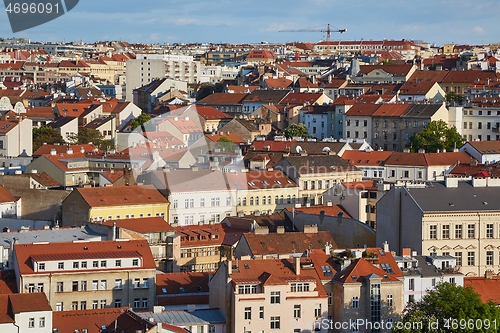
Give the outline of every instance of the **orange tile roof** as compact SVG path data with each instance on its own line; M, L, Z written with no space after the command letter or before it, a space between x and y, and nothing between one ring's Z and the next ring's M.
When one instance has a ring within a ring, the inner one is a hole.
M127 268L127 270L146 269L155 269L156 267L147 239L141 240L113 241L85 242L64 242L41 244L14 244L15 258L21 275L42 274L48 274L44 271L36 273L32 265L32 258L37 258L41 260L60 260L65 257L68 261L74 258L117 258L123 255L126 257L141 257L143 261L142 267L132 268ZM63 272L74 272L79 270L66 270ZM102 270L102 268L97 268L97 270ZM90 266L89 271L93 270Z
M492 278L478 277L464 277L464 287L471 287L474 291L480 295L482 301L485 303L489 301L492 301L500 305L500 276L493 276Z
M139 186L111 186L107 187L100 187L78 188L75 189L89 205L91 207L121 206L125 205L158 204L168 204L168 200L156 189L151 187Z
M9 295L9 297L13 313L16 314L24 312L52 311L45 293L41 292L35 293L25 293L13 294Z
M342 159L346 159L349 163L358 167L369 166L383 166L386 160L391 156L393 152L389 151L370 151L370 152L355 150L346 150L342 155Z
M244 99L249 95L245 93L213 93L202 99L197 102L197 104L201 104L222 105L230 105L241 104Z
M404 112L410 105L411 104L381 104L372 115L374 117L378 116L385 117L397 117L401 116Z
M264 151L264 147L269 147L269 151L284 152L285 148L289 148L297 141L295 140L278 141L272 140L265 140L263 141L257 140L252 143L251 148L252 146L255 151Z
M362 117L372 116L381 105L379 104L366 104L356 103L344 114L347 116L364 116Z
M342 185L347 189L353 189L358 191L369 190L377 190L377 181L375 180L369 180L365 181L358 181L346 182L342 182Z
M466 164L470 163L471 159L470 155L464 152L456 152L434 153L415 153L393 152L393 154L386 160L385 165L388 166L396 165L409 166L430 166L453 165L457 163L457 162Z
M206 120L220 119L232 119L233 117L213 107L209 106L195 106L195 109L198 114Z
M380 268L376 267L370 262L364 258L360 258L354 260L349 266L339 273L334 279L339 282L344 283L357 283L362 282L372 275L375 275L381 278L383 282L401 282L396 274L389 274ZM399 273L401 273L401 278L403 276L396 263L394 261L391 265L392 270L399 270Z
M191 293L208 292L208 282L212 273L206 272L182 272L178 273L161 273L156 275L156 296L164 295L167 296L170 294L180 294L180 287L184 288L184 293L188 294ZM166 288L166 292L162 291Z
M0 186L0 203L12 203L16 201L14 197L2 186Z
M51 150L54 149L56 150L56 154L66 153L68 149L72 149L74 153L79 153L83 148L84 152L94 152L98 148L92 144L65 145L45 144L38 149L33 153L33 156L39 156L47 154L50 154Z
M337 216L341 212L345 218L351 218L351 217L344 208L340 205L334 205L330 206L326 205L315 205L310 207L302 206L298 208L288 207L285 209L289 212L301 213L319 215L323 210L326 216Z
M278 233L261 234L245 233L242 236L246 241L252 256L263 256L273 254L277 254L281 255L295 253L299 254L303 253L309 249L320 249L324 247L326 243L332 243L332 249L338 248L330 232L328 231L319 231L316 233L286 232L282 234Z
M128 229L136 232L143 233L171 231L175 229L161 217L150 217L142 218L126 219L99 221L94 223L103 225L112 226L115 222L117 227L122 228Z
M409 72L413 66L414 65L387 65L379 64L377 65L362 65L361 64L359 73L356 75L367 74L376 69L380 69L392 75L397 76L406 76Z
M238 144L245 143L246 141L240 137L240 136L235 133L230 133L228 134L227 132L222 134L221 133L217 133L205 134L205 137L209 140L213 142L218 142L222 137L227 138L233 142L233 143Z
M224 239L225 233L224 229L218 223L213 225L195 225L179 226L175 228L175 233L181 235L181 247L195 247L202 246L221 245Z
M301 268L299 275L296 275L293 266L293 259L255 259L253 260L239 260L235 269L235 261L231 262L233 267L231 277L234 286L240 284L255 283L265 285L288 285L289 282L296 281L316 281L316 288L314 291L318 291L318 297L327 297L326 292L319 276L314 268L310 269ZM301 262L307 262L302 259ZM227 265L227 262L223 264Z

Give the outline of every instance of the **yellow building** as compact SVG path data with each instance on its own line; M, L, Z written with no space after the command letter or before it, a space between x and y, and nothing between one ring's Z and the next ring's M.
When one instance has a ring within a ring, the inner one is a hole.
M62 203L62 224L67 226L80 225L87 221L96 221L127 218L140 218L158 216L168 220L169 201L155 189L150 187L136 186L112 186L110 187L100 187L76 188Z

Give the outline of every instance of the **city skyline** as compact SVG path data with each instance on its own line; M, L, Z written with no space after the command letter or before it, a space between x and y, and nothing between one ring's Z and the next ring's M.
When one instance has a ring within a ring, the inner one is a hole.
M458 1L440 0L425 5L392 0L381 3L356 1L346 2L319 0L306 0L289 7L289 2L279 0L271 2L242 0L237 4L227 1L211 2L198 0L187 2L172 0L167 4L158 0L143 2L138 9L137 4L112 0L101 2L89 0L81 2L70 12L46 24L18 33L12 33L6 14L0 25L0 38L23 37L42 42L75 41L93 42L107 40L120 40L144 43L189 43L193 42L232 43L258 43L263 41L280 43L298 41L316 42L326 38L325 33L319 32L300 33L294 32L279 33L283 29L326 29L329 23L333 29L348 29L345 34L332 33L331 40L361 40L402 39L423 40L431 44L442 45L446 43L469 44L486 44L500 42L495 32L496 17L500 4L492 2L474 3L462 0Z

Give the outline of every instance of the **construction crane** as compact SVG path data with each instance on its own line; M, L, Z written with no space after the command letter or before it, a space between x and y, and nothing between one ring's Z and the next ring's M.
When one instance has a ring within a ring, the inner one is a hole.
M326 40L329 41L330 41L331 32L335 32L344 33L348 30L346 29L331 30L330 25L331 24L328 24L327 29L291 29L279 30L279 32L326 32Z

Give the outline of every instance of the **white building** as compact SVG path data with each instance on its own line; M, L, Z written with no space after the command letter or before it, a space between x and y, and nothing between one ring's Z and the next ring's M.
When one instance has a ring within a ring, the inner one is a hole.
M143 59L138 58L126 61L126 95L125 97L126 101L132 101L133 97L133 90L139 87L146 85L150 83L155 79L161 78L165 77L165 64L163 60L149 59Z

